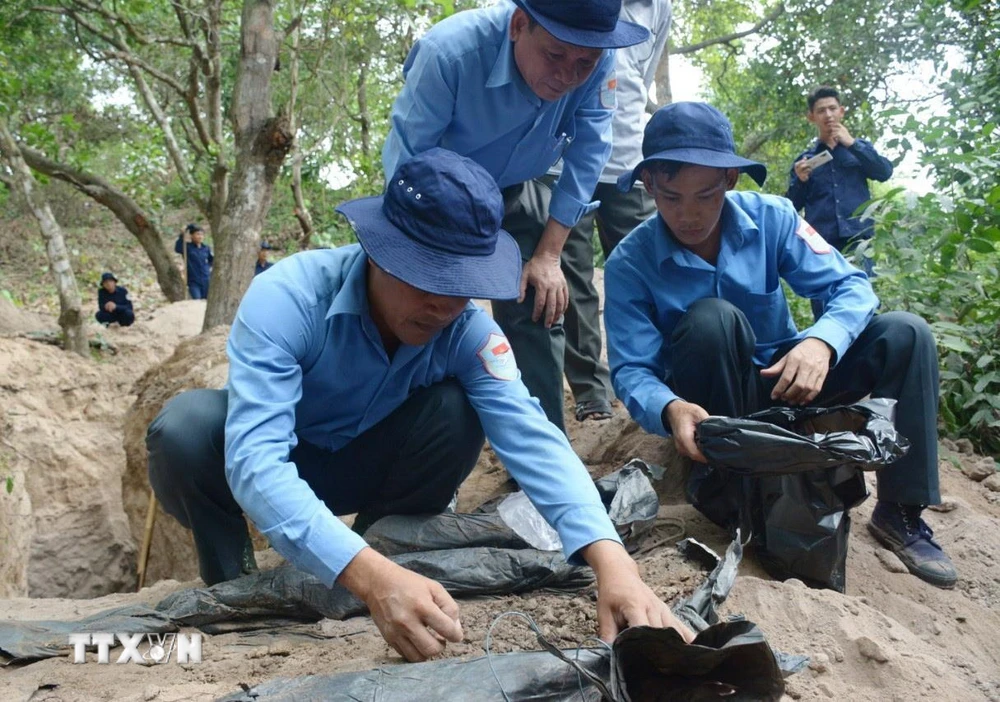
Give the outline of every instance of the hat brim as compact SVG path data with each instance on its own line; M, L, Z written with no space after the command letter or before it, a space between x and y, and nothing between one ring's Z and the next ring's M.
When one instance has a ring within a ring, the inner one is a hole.
M537 12L520 0L513 0L514 4L527 13L540 25L557 39L572 45L590 48L622 48L642 43L648 40L650 36L649 30L637 24L624 20L619 19L614 30L610 32L603 32L578 28L563 24Z
M432 249L416 242L390 221L382 211L383 196L356 199L343 203L335 209L347 217L366 253L382 270L416 288L437 295L497 300L509 300L519 298L522 266L520 250L512 236L504 230L499 231L494 254L482 256L466 256Z
M656 153L644 159L631 171L619 176L617 185L620 192L628 192L636 181L641 179L642 170L655 161L675 161L688 164L719 168L734 168L749 175L759 186L763 186L766 179L767 170L764 164L743 158L729 152L722 152L705 149L689 148L685 149L673 149Z

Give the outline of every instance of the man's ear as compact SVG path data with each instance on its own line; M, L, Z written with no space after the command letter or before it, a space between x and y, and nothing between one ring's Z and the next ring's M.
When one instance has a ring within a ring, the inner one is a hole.
M736 168L726 169L726 191L734 189L739 177L739 172Z
M645 188L647 193L652 196L655 196L653 188L654 184L653 180L652 175L648 169L643 169L640 176L642 182Z
M811 109L806 113L806 118L810 123L815 124L816 120L814 115Z
M528 18L524 10L518 7L514 11L511 18L509 29L509 39L516 42L527 29L528 25Z

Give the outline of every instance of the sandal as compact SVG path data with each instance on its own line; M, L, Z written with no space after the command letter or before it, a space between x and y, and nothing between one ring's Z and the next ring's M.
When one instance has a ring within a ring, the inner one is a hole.
M613 417L611 404L606 400L598 399L578 402L575 407L575 417L577 421L582 422L588 419L596 421L604 421Z

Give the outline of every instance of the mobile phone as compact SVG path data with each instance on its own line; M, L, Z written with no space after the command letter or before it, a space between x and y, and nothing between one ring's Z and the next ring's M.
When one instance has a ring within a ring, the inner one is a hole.
M814 170L832 160L833 158L829 150L825 150L806 160L804 164L812 170Z

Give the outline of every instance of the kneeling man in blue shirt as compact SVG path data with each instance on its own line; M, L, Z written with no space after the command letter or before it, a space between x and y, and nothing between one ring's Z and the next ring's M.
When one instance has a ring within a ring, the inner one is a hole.
M442 513L475 464L486 438L521 487L561 537L567 557L588 562L597 574L599 633L608 640L626 625L674 626L689 640L694 637L640 579L636 566L621 544L586 469L521 381L512 351L497 324L469 298L513 299L519 295L521 264L517 244L501 227L504 201L491 175L474 161L436 147L401 164L383 196L350 201L337 209L349 218L361 244L302 253L282 260L252 283L240 306L228 340L229 378L226 390L192 390L172 399L150 426L147 437L151 483L165 510L193 531L203 579L209 584L236 577L254 567L244 512L287 560L329 585L338 582L365 602L386 641L410 661L440 654L446 642L462 640L458 606L439 583L402 568L365 545L360 527L388 514ZM336 517L358 512L354 532Z
M938 587L951 588L957 582L955 569L920 516L924 506L940 502L937 465L938 366L935 343L928 325L919 317L901 311L875 315L879 303L865 274L853 267L796 213L787 199L751 192L732 192L741 170L761 185L766 177L765 166L736 156L730 123L718 110L704 103L674 103L658 110L644 131L642 162L618 181L623 189L640 179L657 204L658 214L638 227L617 247L607 262L605 319L612 383L633 417L649 432L673 437L679 453L701 463L707 462L695 440L695 426L709 415L740 416L777 404L822 406L854 402L867 395L898 399L896 427L912 444L909 454L878 473L878 500L869 529L881 543L895 551L912 573ZM796 329L780 282L783 278L798 295L824 301L824 314L803 331Z

